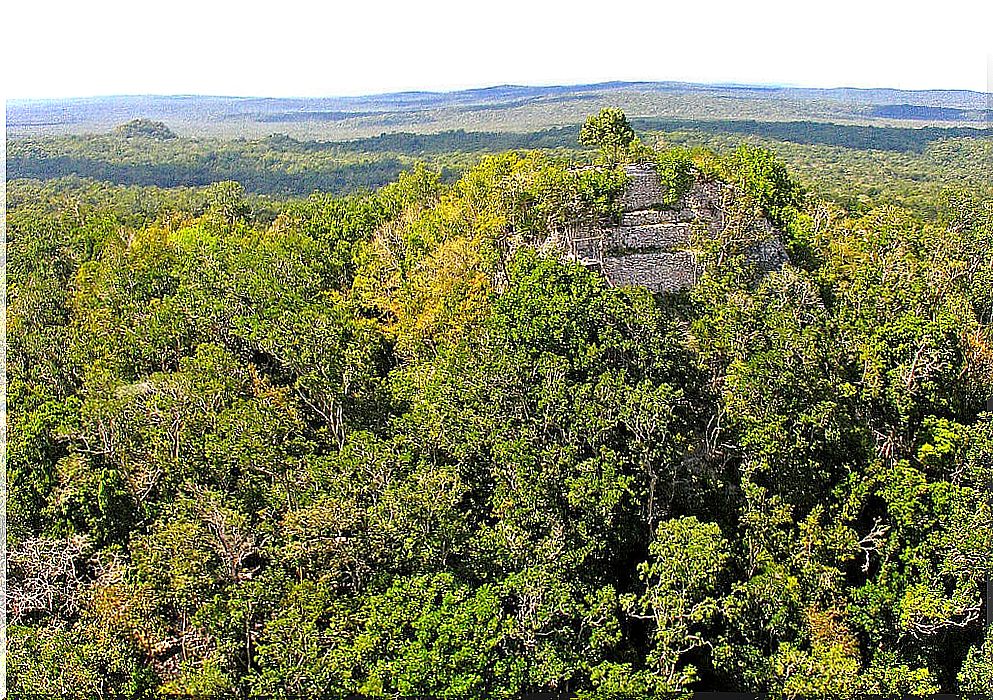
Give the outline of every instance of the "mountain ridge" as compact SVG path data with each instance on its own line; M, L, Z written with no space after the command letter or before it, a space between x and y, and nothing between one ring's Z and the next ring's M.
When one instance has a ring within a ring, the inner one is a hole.
M356 95L288 96L200 94L196 93L135 93L37 98L8 98L7 103L13 105L77 102L120 99L191 99L293 101L356 100L413 97L444 97L494 94L499 91L555 92L568 91L580 92L601 90L646 88L656 90L672 90L679 89L783 92L860 94L881 93L894 96L930 94L934 95L989 98L991 93L965 89L930 88L926 89L910 89L886 87L861 87L849 86L817 87L780 84L760 84L723 82L713 83L674 81L605 81L593 83L529 85L511 83L450 90L407 90L367 93Z

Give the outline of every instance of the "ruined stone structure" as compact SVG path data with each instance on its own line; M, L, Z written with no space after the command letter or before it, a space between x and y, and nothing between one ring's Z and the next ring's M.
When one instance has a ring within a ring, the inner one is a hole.
M671 292L687 288L696 282L700 274L699 253L693 248L694 233L715 235L723 230L730 215L728 204L732 193L730 187L720 182L706 182L697 178L691 188L674 207L663 209L664 191L653 166L640 164L625 166L629 184L622 200L623 214L619 225L594 228L573 227L557 236L557 244L569 258L600 271L612 285L641 285L653 291ZM762 269L776 269L787 261L786 253L774 229L765 219L760 219L760 243L748 252Z

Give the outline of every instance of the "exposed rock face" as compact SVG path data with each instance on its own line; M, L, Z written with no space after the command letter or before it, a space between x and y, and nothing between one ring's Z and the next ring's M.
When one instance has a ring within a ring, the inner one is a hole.
M664 194L660 181L655 172L651 167L644 165L630 165L624 168L629 181L623 200L624 211L635 211L649 209L661 202Z
M731 216L728 205L732 194L730 187L721 182L707 182L698 178L690 189L673 208L661 209L665 192L656 173L650 165L630 165L625 168L630 182L622 200L623 213L620 225L591 229L574 229L561 234L558 245L567 251L567 256L587 266L599 269L612 285L639 285L655 291L673 292L695 285L701 271L697 252L693 247L694 233L717 235L728 225ZM778 269L788 260L787 255L773 227L764 218L758 221L760 243L749 250L749 256L763 269Z

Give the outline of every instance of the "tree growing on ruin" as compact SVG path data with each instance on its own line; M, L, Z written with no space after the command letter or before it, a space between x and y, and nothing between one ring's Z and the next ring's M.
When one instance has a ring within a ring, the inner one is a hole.
M635 140L635 134L623 111L617 108L604 108L598 114L589 116L580 130L579 142L582 145L599 149L604 158L611 162L616 163L622 155Z

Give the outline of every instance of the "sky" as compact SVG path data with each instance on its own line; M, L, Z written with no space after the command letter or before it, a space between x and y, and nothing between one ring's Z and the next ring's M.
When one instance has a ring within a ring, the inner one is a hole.
M919 9L906 1L853 0L810 2L617 0L609 2L518 0L412 0L389 3L381 0L242 2L219 0L105 1L9 0L0 14L5 98L53 98L123 94L197 94L289 97L357 95L407 90L447 90L505 84L546 85L632 80L791 85L810 87L874 87L989 90L989 67L993 44L993 2L947 0Z

